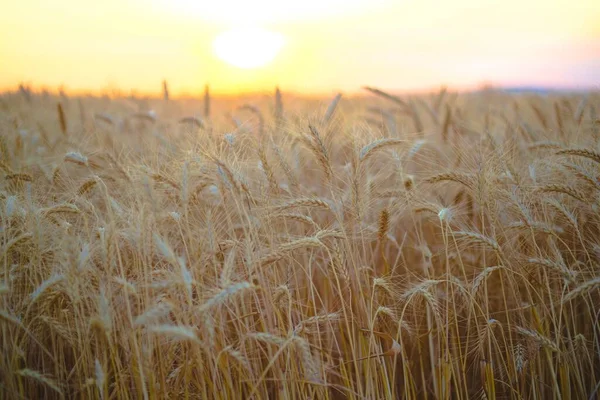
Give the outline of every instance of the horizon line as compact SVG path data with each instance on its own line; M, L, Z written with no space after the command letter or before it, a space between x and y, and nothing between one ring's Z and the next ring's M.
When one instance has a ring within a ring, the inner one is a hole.
M353 96L367 94L366 87L373 87L391 94L405 95L435 93L444 90L459 93L473 93L488 90L501 91L511 93L575 93L600 91L600 83L585 85L547 85L525 84L507 85L495 84L491 82L480 82L482 83L455 87L447 84L442 84L415 89L407 89L378 87L369 85L361 85L353 90L345 90L333 88L308 91L291 89L287 90L279 85L274 85L271 89L235 90L214 90L210 87L210 83L207 83L211 96L227 98L232 97L245 97L265 95L270 93L278 88L282 92L297 96L309 97L329 95L337 93ZM134 88L127 89L107 87L100 89L70 89L65 85L52 86L48 85L34 85L24 82L20 82L11 87L0 88L0 95L16 93L25 89L31 93L37 94L62 95L77 97L101 97L105 96L151 98L163 98L163 90L141 90ZM204 90L177 90L172 92L169 88L169 97L173 99L195 98L204 95Z

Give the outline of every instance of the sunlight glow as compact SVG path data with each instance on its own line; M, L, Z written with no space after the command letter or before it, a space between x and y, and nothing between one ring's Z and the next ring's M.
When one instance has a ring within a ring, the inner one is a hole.
M213 46L215 53L222 61L239 68L248 69L260 67L272 62L284 45L284 37L280 34L257 28L238 28L221 33L214 41Z
M369 8L373 8L377 5L387 2L389 0L305 0L301 1L291 0L256 0L250 1L238 0L203 1L189 0L153 0L161 2L165 9L187 15L191 15L203 20L229 24L236 23L246 23L257 24L261 23L286 22L328 17L359 13Z
M224 0L104 0L100 2L69 0L22 0L16 1L0 0L0 90L12 90L22 83L53 89L64 85L65 90L102 93L117 90L161 94L161 80L167 79L172 95L201 93L208 82L212 93L270 92L276 84L288 91L307 93L363 92L361 86L368 85L396 91L435 90L441 85L459 89L475 88L485 81L500 86L598 87L600 77L600 0L513 0L493 1L471 0Z

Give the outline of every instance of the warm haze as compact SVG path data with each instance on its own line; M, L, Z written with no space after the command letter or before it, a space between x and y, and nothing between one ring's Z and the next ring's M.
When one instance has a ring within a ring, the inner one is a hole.
M401 400L597 399L600 389L600 0L458 0L454 1L410 0L208 0L0 1L0 235L0 399Z
M568 1L512 0L499 2L468 0L446 1L423 0L281 1L263 0L250 2L233 0L214 2L197 2L186 0L110 0L98 3L63 0L48 2L36 0L2 1L0 21L0 89L12 89L20 82L53 88L63 85L72 91L114 88L126 91L158 92L161 79L168 79L174 93L196 93L209 81L214 93L265 90L277 85L291 91L330 93L334 90L354 91L365 83L397 90L416 90L447 85L457 88L470 88L486 82L502 85L539 85L557 87L594 88L600 81L600 2L593 0ZM231 45L216 52L215 39L226 32L246 27L274 32L276 44L254 41L254 45Z

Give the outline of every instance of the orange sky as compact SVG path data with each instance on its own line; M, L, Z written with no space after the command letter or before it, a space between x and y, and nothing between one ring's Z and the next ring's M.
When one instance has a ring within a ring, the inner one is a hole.
M63 84L70 90L102 90L110 87L127 91L158 92L163 78L167 79L173 92L198 93L208 81L214 93L270 89L277 84L284 90L307 92L355 91L365 84L395 90L426 89L444 84L454 88L472 87L486 81L502 85L540 85L564 87L600 87L600 1L596 0L308 0L298 1L272 0L106 0L98 2L69 0L0 0L0 89L12 89L21 81L55 88ZM216 57L211 44L217 35L242 23L255 25L283 34L286 43L273 62L263 67L247 70L228 65Z

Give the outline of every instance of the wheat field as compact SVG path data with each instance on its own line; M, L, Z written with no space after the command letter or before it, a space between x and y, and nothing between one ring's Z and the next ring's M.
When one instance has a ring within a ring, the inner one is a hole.
M109 97L71 97L22 91L0 96L0 255L0 397L8 399L58 398L145 399L594 399L600 394L600 93L532 95L487 90L471 93L440 92L400 97L367 86L361 95L311 98L282 93L249 97L181 99Z

